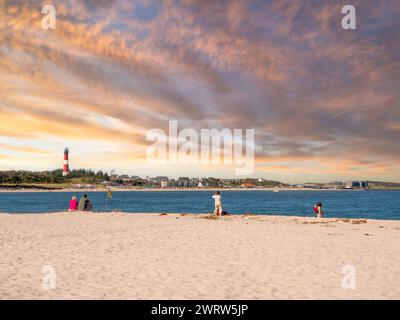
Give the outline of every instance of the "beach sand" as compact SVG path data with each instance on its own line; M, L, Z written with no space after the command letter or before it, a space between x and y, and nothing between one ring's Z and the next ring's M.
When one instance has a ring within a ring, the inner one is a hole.
M400 221L318 219L312 218L266 216L231 216L218 219L207 219L205 215L98 213L94 214L66 213L48 214L0 214L0 299L236 299L400 299ZM348 278L354 270L356 277ZM50 278L53 270L56 277Z

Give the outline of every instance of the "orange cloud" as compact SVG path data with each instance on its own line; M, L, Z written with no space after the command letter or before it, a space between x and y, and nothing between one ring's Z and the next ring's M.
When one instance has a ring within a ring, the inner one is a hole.
M40 4L29 2L2 1L4 17L0 34L0 105L1 117L0 138L6 150L35 153L38 138L50 153L61 145L81 140L93 142L94 154L103 153L98 143L102 141L122 163L128 162L131 157L143 162L146 145L144 138L147 130L154 128L166 129L169 120L178 120L183 128L254 128L256 132L256 159L261 173L265 169L289 174L315 174L310 164L317 163L323 174L392 176L400 180L397 169L400 152L398 145L399 97L399 69L397 36L399 7L390 2L381 6L370 0L354 2L362 11L362 23L356 33L344 32L340 28L340 3L316 4L303 1L245 1L233 0L226 3L211 1L190 1L144 2L145 12L138 10L139 3L128 1L70 1L54 1L58 17L56 30L48 31L41 28ZM32 150L12 145L11 138L19 139ZM113 157L105 156L103 162L112 161Z
M48 154L49 152L47 151L42 149L29 147L25 146L19 146L3 144L0 143L0 149L4 149L8 150L21 152L25 153L44 154Z

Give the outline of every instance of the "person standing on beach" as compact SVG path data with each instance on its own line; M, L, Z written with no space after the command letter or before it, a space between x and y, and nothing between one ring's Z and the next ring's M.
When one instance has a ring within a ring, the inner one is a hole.
M222 214L222 204L221 195L219 191L216 191L212 197L215 201L215 207L214 214L218 216L221 216Z
M313 209L317 216L317 218L322 218L324 214L324 212L322 210L322 204L323 203L319 202L315 205L314 205Z

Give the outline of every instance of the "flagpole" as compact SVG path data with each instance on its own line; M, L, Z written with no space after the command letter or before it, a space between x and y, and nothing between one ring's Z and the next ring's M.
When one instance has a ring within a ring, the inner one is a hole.
M111 208L112 193L110 188L107 193L105 207L105 211L107 211L108 207L108 203L110 199L110 206Z

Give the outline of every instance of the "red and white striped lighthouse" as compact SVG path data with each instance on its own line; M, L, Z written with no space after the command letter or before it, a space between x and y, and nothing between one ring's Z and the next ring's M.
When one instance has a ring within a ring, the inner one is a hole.
M64 153L64 159L63 172L63 176L66 176L69 172L69 149L67 148L65 148Z

